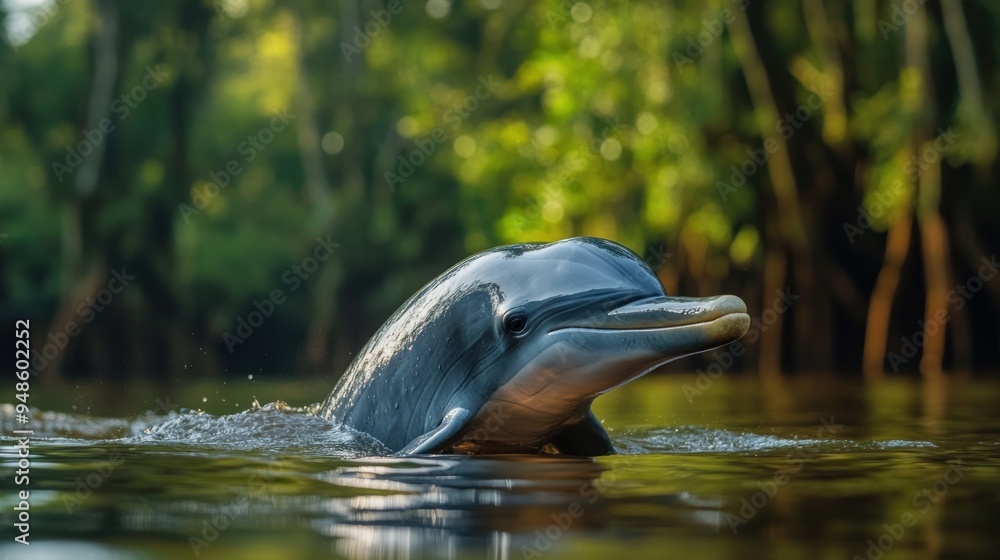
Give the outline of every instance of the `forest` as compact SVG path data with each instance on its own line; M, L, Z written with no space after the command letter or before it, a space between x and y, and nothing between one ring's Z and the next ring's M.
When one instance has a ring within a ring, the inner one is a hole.
M459 260L492 246L586 235L618 240L644 258L672 295L735 294L746 300L753 322L737 356L724 349L668 367L689 371L710 366L766 377L816 371L867 379L896 375L931 377L995 371L1000 359L1000 192L997 188L997 115L1000 104L1000 4L984 0L639 0L388 0L335 2L250 0L7 0L0 10L0 331L11 333L17 320L31 321L33 374L56 381L324 376L337 376L382 322L415 291Z

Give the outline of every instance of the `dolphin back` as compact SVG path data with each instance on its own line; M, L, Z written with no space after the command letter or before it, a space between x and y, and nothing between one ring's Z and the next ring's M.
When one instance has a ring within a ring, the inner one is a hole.
M320 416L370 434L395 451L438 425L449 410L457 406L475 410L486 400L492 390L473 377L477 365L494 351L498 336L495 326L494 311L500 293L495 285L479 282L462 282L461 270L452 269L430 283L403 304L362 349L321 407Z

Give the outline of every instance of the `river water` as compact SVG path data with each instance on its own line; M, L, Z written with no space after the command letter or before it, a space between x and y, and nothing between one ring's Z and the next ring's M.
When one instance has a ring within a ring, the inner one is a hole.
M118 392L113 405L73 395L84 389L65 387L33 398L33 403L52 402L31 415L30 482L15 486L18 458L14 406L0 405L3 432L0 516L3 525L0 559L277 558L741 558L877 559L999 558L1000 546L1000 381L953 379L937 384L894 379L870 385L820 375L765 383L755 377L709 379L668 375L644 378L600 398L594 407L623 454L595 459L527 456L430 456L404 459L388 457L378 441L311 416L311 403L322 399L332 382L241 386L220 383L178 396L171 407L147 394ZM29 547L14 541L19 490L29 489ZM263 407L238 394L272 395ZM130 409L136 412L109 417L101 411Z

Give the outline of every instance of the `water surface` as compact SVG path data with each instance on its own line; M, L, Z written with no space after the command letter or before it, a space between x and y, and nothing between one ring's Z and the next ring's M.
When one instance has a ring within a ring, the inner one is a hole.
M271 385L259 382L186 388L156 402L149 392L127 390L114 396L115 405L102 404L94 388L64 387L33 396L33 404L51 401L31 418L30 548L12 542L18 456L10 432L18 427L10 405L0 408L5 437L0 455L6 475L0 480L4 534L0 558L108 558L664 558L996 558L1000 540L1000 382L959 380L933 385L897 379L870 386L823 376L766 384L756 378L725 378L699 385L688 375L644 378L601 398L594 407L623 454L595 459L548 456L430 456L404 459L388 457L379 441L312 416L310 404L325 396L329 382ZM270 396L269 405L251 405L249 394ZM101 415L101 409L132 412Z

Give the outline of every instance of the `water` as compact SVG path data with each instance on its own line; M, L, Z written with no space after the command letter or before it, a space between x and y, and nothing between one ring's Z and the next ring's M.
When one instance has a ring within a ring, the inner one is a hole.
M1 557L70 559L111 558L615 558L996 558L1000 548L1000 382L959 380L933 385L897 380L870 386L820 376L766 384L755 378L722 379L698 386L692 376L660 376L640 380L601 398L595 408L624 454L594 459L525 456L393 458L373 439L310 416L309 410L275 403L250 407L221 399L249 392L245 386L221 385L176 398L182 404L202 406L202 392L215 413L169 411L102 419L94 413L101 406L82 396L34 415L30 473L30 548L13 542L16 456L13 439L5 437L0 455L5 475L0 479ZM327 385L312 384L287 399L301 406L323 397ZM5 435L15 427L10 406L0 410ZM255 381L255 394L277 394L283 390ZM134 394L131 403L152 402ZM117 396L119 409L131 401Z

